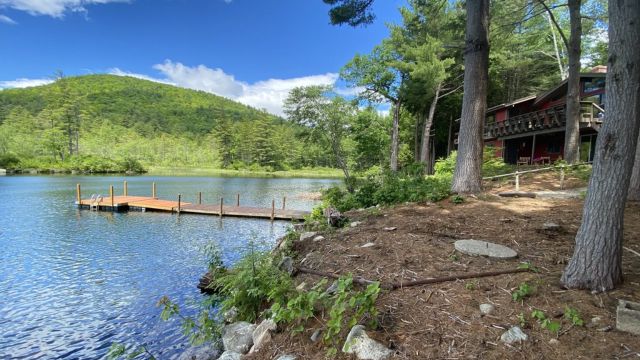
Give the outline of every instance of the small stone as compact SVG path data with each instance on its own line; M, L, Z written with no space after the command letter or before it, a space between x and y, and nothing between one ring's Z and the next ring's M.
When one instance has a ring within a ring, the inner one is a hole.
M561 230L561 226L559 224L551 222L545 222L542 227L543 230L546 231L550 231L557 232Z
M311 341L315 343L316 342L320 340L320 338L322 331L321 329L316 329L310 338Z
M293 259L290 257L287 256L283 257L278 266L279 269L289 274L289 275L293 275L295 271L295 269L293 265Z
M305 232L300 235L299 241L305 241L309 239L313 239L317 234L317 232Z
M456 250L462 253L473 256L486 256L491 258L506 259L511 259L517 257L518 254L513 250L505 246L484 241L468 239L469 240L459 240L454 243L454 246Z
M226 351L222 353L222 355L217 359L220 360L240 360L242 356L240 353L230 351Z
M384 230L382 231L386 231L388 232L397 230L397 227L386 227L382 229Z
M296 290L300 291L304 291L306 287L306 282L304 282L300 283L297 287L296 285Z
M617 308L616 315L616 327L618 330L627 332L636 335L640 335L640 303L632 302L631 301L619 300L619 304Z
M600 325L602 321L601 317L597 316L594 316L586 326L589 328L592 328Z
M522 331L520 327L516 326L514 326L507 331L501 335L501 341L508 344L512 344L518 342L526 341L529 337Z
M367 360L381 360L386 359L392 356L394 352L378 342L370 338L366 333L362 325L356 325L351 329L343 346L342 351L346 353L354 353L358 359Z
M371 242L365 244L359 247L364 248L374 247L375 245L375 243Z
M325 292L330 295L331 295L335 294L338 289L338 282L336 281L334 281L327 289Z
M276 360L296 360L297 358L297 357L293 355L290 355L286 354L288 355L283 355L279 356Z
M213 360L217 359L220 354L218 350L209 346L202 346L198 347L192 347L188 349L178 357L178 360Z
M362 222L360 221L355 221L350 223L350 227L353 228L358 226L362 224Z
M245 322L237 322L235 323L224 326L222 330L222 339L225 351L229 351L242 354L246 354L251 348L253 344L253 339L252 334L256 327L256 325Z
M552 338L549 342L549 344L553 345L557 345L561 343L560 342L558 339Z
M304 229L304 223L296 223L298 224L293 224L293 230L299 232L303 231Z
M222 313L225 323L230 324L228 323L233 323L237 317L238 313L238 311L236 307L232 307L232 308Z
M485 303L486 304L480 304L479 307L480 311L482 315L489 315L495 311L495 307L494 305Z
M270 319L264 319L255 329L252 334L253 342L253 347L251 348L250 353L254 353L259 351L264 345L271 341L271 331L275 331L277 327L276 323Z
M325 240L325 237L320 235L313 238L314 243L315 242L321 241Z

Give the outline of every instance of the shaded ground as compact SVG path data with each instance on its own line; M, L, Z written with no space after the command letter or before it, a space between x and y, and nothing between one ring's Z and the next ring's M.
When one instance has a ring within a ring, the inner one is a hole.
M447 200L437 204L400 206L390 209L356 211L348 215L352 221L364 221L360 226L325 234L326 240L318 242L309 241L295 245L298 252L297 264L303 262L303 267L389 282L515 268L520 262L529 261L539 269L539 273L522 273L408 288L382 293L377 303L380 314L381 328L376 331L368 331L369 335L396 350L396 359L589 359L639 358L640 337L615 331L615 309L619 299L640 301L640 256L624 249L623 256L624 284L614 291L602 294L592 294L586 291L564 290L559 285L560 274L572 253L575 234L580 223L582 200L503 199L487 193L478 199L469 198L458 206ZM308 340L315 328L310 323L305 333L291 337L287 331L276 334L270 347L253 359L270 359L284 353L296 354L299 359L324 359L326 350ZM454 240L471 238L490 241L511 247L519 253L519 258L512 260L497 260L468 256L454 251ZM566 305L578 310L586 325L582 327L573 326L565 319L558 335L540 327L529 315L536 308L560 321ZM628 205L625 220L625 246L640 253L640 203ZM519 324L518 314L525 314L526 320L525 330L530 340L521 345L509 346L500 342L499 336L511 326ZM510 293L524 281L536 287L533 295L520 302L513 301ZM490 316L481 316L478 307L482 302L496 305L496 311ZM563 230L557 233L542 230L543 223L550 221L560 224ZM298 275L295 281L311 284L319 280L318 276ZM370 241L376 246L364 248L360 247ZM384 231L384 227L397 227L396 231ZM350 359L347 355L339 354L337 358Z

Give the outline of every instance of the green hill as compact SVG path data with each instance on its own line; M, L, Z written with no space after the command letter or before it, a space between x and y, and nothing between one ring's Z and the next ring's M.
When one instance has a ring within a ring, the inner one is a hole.
M315 166L329 166L325 150L305 145L298 137L298 128L281 118L216 95L135 78L110 75L88 75L61 79L49 85L20 89L0 89L0 168L30 168L93 171L120 171L135 167L137 163L147 166L246 168L258 170L277 170Z

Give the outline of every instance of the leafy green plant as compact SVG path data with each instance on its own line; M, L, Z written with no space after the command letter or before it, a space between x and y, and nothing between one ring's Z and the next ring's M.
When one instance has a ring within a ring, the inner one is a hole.
M143 354L147 354L147 359L151 360L155 360L157 358L144 346L133 346L127 347L126 345L118 343L113 343L110 348L106 356L107 360L114 360L123 357L126 359L133 359Z
M539 272L539 270L529 262L521 262L517 267L517 269L525 269L534 272Z
M527 324L526 319L524 313L523 314L522 312L518 314L517 317L519 325L523 328L526 327Z
M219 312L211 311L220 302L220 297L213 295L207 298L202 304L202 308L195 319L190 317L186 317L180 313L179 305L171 301L168 297L164 296L158 301L157 306L162 308L160 317L164 321L176 317L180 318L183 334L188 337L191 344L195 345L199 345L207 342L218 341L221 335L222 325L222 321L220 318Z
M513 301L518 301L522 302L527 297L528 297L533 294L534 289L526 282L522 282L517 289L512 292L512 297Z
M476 281L470 281L465 283L465 289L468 290L474 290L478 288L478 282Z
M327 280L322 280L315 285L310 291L298 291L296 295L292 297L284 304L278 302L274 302L270 309L273 320L278 323L282 322L294 324L293 333L304 331L303 322L314 316L315 309L317 305L325 302L329 295L323 289L326 284Z
M451 202L455 204L461 204L465 202L465 198L462 196L458 195L454 195L451 199Z
M555 333L558 333L562 326L560 322L549 319L542 310L534 309L531 314L531 317L537 320L541 327Z
M584 325L584 321L580 315L580 314L577 309L566 306L565 307L564 314L564 318L570 321L572 325L577 326L582 326Z

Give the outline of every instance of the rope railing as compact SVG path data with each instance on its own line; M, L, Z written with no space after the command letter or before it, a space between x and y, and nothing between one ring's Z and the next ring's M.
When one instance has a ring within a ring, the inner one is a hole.
M491 180L508 177L515 176L515 191L520 191L520 176L525 174L545 171L556 170L560 170L560 178L561 188L564 188L565 173L565 169L579 166L590 165L590 163L586 162L574 164L563 164L542 168L520 171L518 170L512 173L504 174L488 177L483 177L483 180Z

